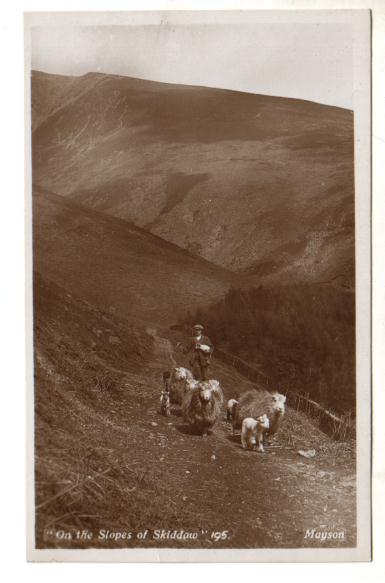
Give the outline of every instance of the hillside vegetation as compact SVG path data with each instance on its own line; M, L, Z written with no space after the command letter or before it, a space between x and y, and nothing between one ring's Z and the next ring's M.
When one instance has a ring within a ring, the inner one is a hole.
M299 100L271 97L210 88L167 84L111 75L95 74L69 78L34 72L32 76L33 134L33 181L39 187L73 199L89 207L126 220L224 267L256 277L256 281L303 282L332 281L334 285L352 287L354 279L354 186L353 163L353 115L351 111Z
M206 304L221 296L232 286L242 282L239 277L141 229L124 221L90 210L60 196L44 192L35 191L33 199L34 241L34 268L50 281L64 287L70 292L108 311L138 321L173 323L187 308Z
M225 297L208 308L200 308L194 313L180 319L181 323L190 325L197 321L205 324L216 346L240 357L264 371L271 386L285 393L290 390L309 394L311 398L341 414L355 413L355 299L352 293L327 286L308 285L261 287L245 290L231 289Z

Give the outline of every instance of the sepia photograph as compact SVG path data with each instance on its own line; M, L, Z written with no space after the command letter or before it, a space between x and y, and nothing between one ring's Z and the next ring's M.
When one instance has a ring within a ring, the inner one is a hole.
M371 429L370 338L370 11L272 11L230 12L29 13L25 15L25 51L27 163L30 175L26 187L31 235L31 371L28 391L30 488L28 516L30 560L109 560L108 551L119 551L118 561L169 561L370 560L370 433Z

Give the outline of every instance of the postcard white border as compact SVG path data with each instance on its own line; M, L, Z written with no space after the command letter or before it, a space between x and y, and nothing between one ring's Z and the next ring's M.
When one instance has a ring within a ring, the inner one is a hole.
M383 387L385 376L385 308L384 303L385 273L383 262L385 251L385 199L383 195L385 180L385 119L384 115L385 85L385 10L383 0L237 0L87 0L33 0L22 0L15 2L4 0L0 9L1 26L0 31L2 73L8 81L0 95L2 106L6 107L0 140L2 159L7 161L2 170L3 184L6 190L3 194L3 204L6 208L0 233L3 271L7 277L1 288L3 313L1 342L3 361L3 385L7 398L7 412L1 424L3 455L3 466L12 468L12 475L1 480L0 487L3 501L1 542L3 573L7 570L12 578L27 575L30 581L67 581L75 573L92 574L93 581L104 581L107 571L102 565L87 565L87 571L71 564L51 565L26 564L23 535L25 506L23 502L25 481L24 452L25 445L24 430L25 417L23 388L25 371L24 358L24 235L22 226L24 219L23 188L24 145L23 126L23 11L66 10L105 10L187 8L262 8L266 9L357 8L373 9L373 76L374 90L373 113L373 309L373 334L374 454L373 458L374 546L374 559L372 564L337 565L319 564L315 569L313 565L259 565L252 575L284 577L295 574L297 580L323 581L329 576L349 577L349 581L382 581L385 570L385 555L382 550L385 537L385 460L383 455L385 443L385 425L382 420L385 403ZM158 581L169 580L177 571L188 581L199 572L200 565L191 565L187 573L183 566L173 565L173 570L159 570L156 565L131 566L129 573L142 576L144 571L157 577ZM211 572L225 580L249 571L242 569L242 565L214 565ZM110 573L127 574L126 565L105 565ZM200 572L206 575L210 567L203 565ZM7 446L12 435L12 447Z
M311 21L328 22L352 20L355 32L354 76L355 144L356 232L356 272L357 390L357 548L316 549L312 548L290 549L217 549L213 550L165 549L34 549L34 535L33 424L33 386L31 288L30 273L27 268L27 324L29 331L27 338L28 375L27 476L27 509L28 513L27 554L29 561L124 562L273 562L368 561L371 557L371 528L370 485L371 433L370 422L371 400L370 392L371 382L370 361L371 357L370 300L370 167L370 66L370 15L369 11L341 12L326 11L274 12L198 12L191 13L177 11L166 14L170 22L190 22L190 14L193 21L252 22L254 17L258 23L262 17L265 21ZM108 24L133 25L145 22L160 23L165 13L122 12L76 13L34 13L25 15L26 62L25 71L26 103L29 104L29 30L31 26L56 23L83 25L104 25ZM31 265L31 215L30 186L31 182L30 155L30 144L27 138L26 167L26 251L27 265ZM29 135L30 117L27 109L25 136Z
M25 562L25 508L24 499L25 477L24 455L25 451L25 365L24 361L25 325L24 286L25 282L23 176L24 163L23 30L23 11L37 11L52 10L52 2L48 0L20 0L20 2L4 2L0 9L0 58L2 74L12 89L1 93L2 108L5 112L0 139L0 153L7 164L2 168L3 185L9 197L3 196L3 220L0 238L3 255L2 270L8 284L1 287L3 314L0 340L1 354L5 355L3 370L3 386L7 388L7 412L0 425L3 467L12 468L11 479L1 479L0 485L3 527L0 531L0 544L3 552L2 571L10 579L27 577L30 582L51 582L54 576L56 583L63 583L74 577L92 577L93 582L105 581L106 576L154 577L159 583L184 580L188 583L199 577L215 577L223 581L254 577L277 580L292 577L297 581L324 583L325 578L348 580L352 583L382 581L385 570L385 554L382 549L385 537L385 425L382 420L385 407L384 381L385 377L385 306L384 302L385 274L383 259L385 252L385 199L383 195L385 180L385 119L384 115L385 87L385 9L383 0L153 0L131 0L129 6L125 0L55 0L55 10L124 10L129 7L139 9L196 8L259 9L363 8L372 9L373 35L373 162L373 346L373 559L372 563L272 564L193 564L187 571L183 564L162 565L148 564L41 564ZM8 442L12 435L12 448Z

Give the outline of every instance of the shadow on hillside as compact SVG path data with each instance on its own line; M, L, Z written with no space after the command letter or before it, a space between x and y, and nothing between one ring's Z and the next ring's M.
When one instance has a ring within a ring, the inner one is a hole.
M230 435L226 435L226 439L230 442L235 444L240 445L240 435L238 434L232 435L234 434L228 434Z
M200 436L202 435L201 432L196 429L196 428L191 426L187 424L183 424L181 425L177 425L175 426L177 431L185 435Z

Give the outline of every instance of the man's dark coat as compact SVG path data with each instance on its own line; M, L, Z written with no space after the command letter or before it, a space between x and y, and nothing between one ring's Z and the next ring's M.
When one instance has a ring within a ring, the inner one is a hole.
M182 349L185 354L192 353L189 359L191 366L198 364L203 367L209 366L211 360L211 356L214 350L214 347L210 339L203 334L199 340L195 337L192 337L186 345L184 345ZM197 344L201 344L206 345L210 347L210 352L205 352L196 348Z

